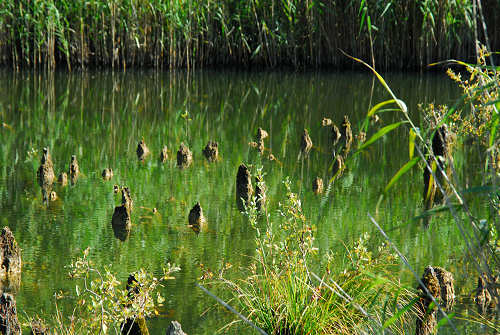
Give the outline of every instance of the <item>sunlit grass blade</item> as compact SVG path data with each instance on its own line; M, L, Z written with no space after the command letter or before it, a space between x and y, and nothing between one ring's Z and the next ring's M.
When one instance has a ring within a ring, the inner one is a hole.
M402 166L398 171L391 179L389 183L387 185L384 190L384 193L388 193L387 192L401 177L403 175L411 169L414 165L418 163L421 159L420 157L414 157L409 161Z
M415 143L416 137L416 133L412 127L409 132L409 157L410 161L412 159L414 155Z
M415 297L406 305L400 309L391 317L385 321L383 325L384 329L389 327L395 323L398 320L407 312L408 312L419 299L419 297Z
M400 121L402 122L396 122L382 128L377 132L369 139L362 145L359 147L357 152L359 152L363 150L391 131L399 127L402 124L407 122L403 121Z

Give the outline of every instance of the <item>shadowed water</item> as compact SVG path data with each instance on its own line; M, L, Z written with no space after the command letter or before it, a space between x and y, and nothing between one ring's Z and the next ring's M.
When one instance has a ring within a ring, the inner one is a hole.
M254 252L254 232L235 204L235 182L238 165L243 162L254 166L263 165L268 188L269 210L272 219L278 220L277 205L284 195L283 179L290 176L294 190L300 194L305 214L317 226L316 242L321 254L331 250L341 257L345 249L367 231L374 247L383 241L367 217L368 212L374 214L419 274L429 264L442 266L454 272L458 294L466 294L474 284L464 254L464 242L448 213L435 218L426 231L419 222L410 220L422 211L422 178L420 169L411 171L375 210L380 193L402 164L408 160L408 129L403 127L378 142L357 158L325 196L314 196L311 184L316 175L327 181L332 175L328 170L332 160L329 131L321 127L322 117L329 117L339 126L345 114L349 116L354 130L358 129L370 106L390 98L377 82L372 95L372 77L365 73L286 73L195 72L191 74L162 72L17 73L2 71L0 75L0 119L5 125L0 131L0 224L10 226L22 251L23 264L22 281L17 297L19 314L47 314L55 311L54 293L59 292L69 298L60 300L58 305L68 313L75 290L65 267L87 247L91 248L91 257L98 266L108 265L125 282L129 273L140 268L160 274L162 266L170 262L181 266L181 271L160 291L167 298L159 316L148 321L152 335L163 333L171 319L179 320L188 334L212 334L236 317L219 307L195 285L202 274L200 266L216 271L227 261L235 268L248 265ZM386 78L396 94L406 102L416 123L422 122L416 104L433 102L451 104L460 93L446 75L388 74ZM76 155L82 175L74 186L53 186L59 198L45 207L36 177L43 146L50 148L56 176L62 171L68 171L71 155ZM113 184L129 186L134 202L130 235L116 234L111 224L114 207L120 204L120 196L113 193ZM199 200L207 220L207 229L197 234L188 227L188 212ZM268 132L265 155L272 152L278 161L263 159L247 144L254 140L259 126ZM176 153L182 141L193 151L193 165L183 170L176 168ZM208 140L219 141L220 161L209 164L201 153ZM299 158L300 137L305 127L309 132L314 146L307 159ZM458 172L472 185L478 178L463 157L456 157ZM152 153L144 163L139 163L136 154L137 143L143 138ZM380 127L401 119L394 111L381 114ZM397 275L410 286L415 284L408 271L403 265ZM102 181L101 172L109 166L115 172L112 181ZM159 163L160 150L167 145L170 159L164 164ZM229 332L252 333L250 328L238 325ZM482 208L479 199L471 205Z

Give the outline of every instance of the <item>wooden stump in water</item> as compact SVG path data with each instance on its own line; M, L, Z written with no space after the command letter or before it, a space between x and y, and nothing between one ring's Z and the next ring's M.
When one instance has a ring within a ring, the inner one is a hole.
M4 280L13 277L15 278L19 276L21 272L21 268L22 264L21 259L21 251L16 241L14 236L9 227L4 227L0 235L0 280Z
M187 335L183 331L180 323L176 321L172 321L166 331L166 335Z
M500 276L496 276L490 281L485 273L484 273L478 277L478 283L474 300L478 308L479 313L483 314L489 311L493 311L498 303L498 298L500 294Z
M312 185L313 192L317 195L323 193L323 182L322 178L318 177L317 177L313 180Z
M312 141L308 133L307 129L304 129L304 131L301 138L301 152L305 155L307 155L313 146Z
M138 144L136 152L138 159L141 162L143 162L150 153L150 151L146 145L144 139L141 139L141 140Z
M327 118L323 118L322 121L322 126L325 127L333 125L333 121L331 119Z
M11 335L21 335L21 329L17 314L16 300L11 294L7 293L3 293L0 297L0 334Z
M165 163L168 159L168 150L167 146L164 146L161 151L159 159L160 163Z
M353 140L353 136L351 126L351 124L347 115L344 115L344 120L342 124L341 138L344 142L344 146L343 151L342 153L345 158L348 153L349 153Z
M433 334L437 325L436 314L436 307L430 308L432 300L425 291L423 287L419 285L420 298L416 306L417 306L416 335L428 335ZM421 280L431 295L436 299L441 296L441 290L439 280L432 266L427 266L421 279Z
M344 162L342 155L337 154L334 158L332 169L332 176L336 177L335 178L335 180L341 177L345 167Z
M203 150L202 149L203 154L208 161L210 162L214 162L218 160L219 151L218 148L218 143L215 141L209 141Z
M182 143L181 143L178 151L177 152L177 166L182 169L189 167L193 160L192 153L187 146Z
M112 179L114 175L113 170L110 168L105 168L102 172L102 177L104 181L108 181Z
M236 199L239 210L243 211L250 200L253 193L253 189L251 183L251 176L249 171L245 164L241 164L238 169L236 180Z
M72 155L71 157L71 161L69 167L69 174L71 183L73 186L76 182L79 176L80 172L79 165L78 163L75 155Z
M339 142L342 137L342 135L338 127L334 124L333 123L331 127L332 137L332 142L334 146Z
M441 302L445 310L448 311L452 308L455 302L454 279L452 273L447 271L441 267L433 267L434 270L439 282L440 286L441 298Z
M68 182L68 177L66 172L61 172L58 177L58 182L62 187L67 186Z
M129 236L131 223L131 214L133 203L130 195L130 191L128 187L122 187L122 205L115 207L112 219L112 225L114 233L116 237L123 241Z
M206 220L203 214L203 211L199 203L200 202L197 202L194 207L190 210L188 218L188 221L190 225L195 227L199 227L203 226L206 222Z
M41 160L41 164L37 171L37 177L38 183L42 190L42 194L44 202L48 202L50 193L52 189L52 187L55 177L52 160L48 148L43 148L43 154Z

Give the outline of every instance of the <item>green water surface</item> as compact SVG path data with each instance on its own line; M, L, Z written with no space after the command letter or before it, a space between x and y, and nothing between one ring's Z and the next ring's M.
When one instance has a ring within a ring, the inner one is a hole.
M331 250L342 256L344 249L368 231L371 244L376 247L383 240L366 215L373 214L419 273L429 264L444 266L454 272L459 294L473 285L468 266L464 265L464 243L449 214L441 214L425 231L420 223L410 220L422 211L422 178L420 169L410 172L391 192L376 211L376 204L382 190L402 164L408 160L408 129L403 127L375 144L355 160L326 196L315 196L310 187L316 175L326 180L332 176L328 169L331 163L330 134L321 124L322 117L328 117L338 124L348 115L356 131L371 105L390 98L377 82L371 98L372 78L367 72L316 73L207 71L191 73L148 72L18 73L2 70L0 74L0 121L6 124L0 131L0 217L2 226L9 226L22 250L23 265L21 286L16 294L19 314L23 316L54 313L54 292L60 292L70 298L59 302L61 308L69 310L75 291L66 266L88 246L97 266L109 265L118 278L125 281L129 273L140 268L159 274L168 262L181 266L181 272L160 291L167 299L158 317L147 321L152 334L163 334L170 320L179 320L188 334L212 334L235 318L194 285L202 274L200 264L216 271L227 261L236 268L248 265L255 249L254 232L235 203L235 182L238 165L243 162L255 166L262 165L267 185L271 218L278 219L275 208L284 195L283 179L289 175L294 190L300 194L305 214L317 227L316 243L321 254ZM396 94L407 103L411 116L418 125L422 122L417 103L452 104L459 94L458 88L443 74L385 74ZM71 155L76 155L83 175L74 186L54 187L60 199L45 206L35 176L43 147L50 147L56 175L68 169ZM113 184L129 186L134 202L131 233L125 241L116 238L111 225L112 213L121 200L113 191ZM258 126L268 131L267 148L277 157L277 161L264 160L247 144L254 139ZM197 234L188 227L188 211L199 200L208 221L208 230ZM182 141L193 150L194 162L187 170L176 168L175 154ZM219 141L220 162L209 164L202 155L202 149L209 140ZM309 130L314 146L307 160L299 158L300 137L305 127ZM138 163L135 150L142 137L153 154L145 163ZM474 170L459 157L456 161L460 177L465 174L472 185L481 177L469 172ZM379 127L403 118L395 112L382 113ZM169 149L170 160L163 165L158 162L159 152L165 144ZM411 286L414 281L407 268L401 266L399 277ZM115 174L113 180L104 183L100 172L110 166ZM241 325L229 328L229 333L252 333L251 329ZM479 200L471 203L478 208L482 206Z

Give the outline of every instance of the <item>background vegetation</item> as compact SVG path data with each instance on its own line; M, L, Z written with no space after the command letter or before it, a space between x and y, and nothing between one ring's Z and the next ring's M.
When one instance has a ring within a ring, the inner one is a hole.
M372 54L378 67L388 69L417 68L437 60L452 58L468 61L474 56L474 41L479 39L488 43L491 50L499 50L500 31L500 0L428 0L406 1L382 0L250 0L246 1L136 0L94 0L80 1L58 0L5 0L0 2L0 64L15 67L49 67L64 66L69 69L92 66L124 68L132 66L177 67L193 68L220 65L257 66L274 67L283 65L292 67L347 66L354 64L340 53L341 49L362 59L370 59Z

